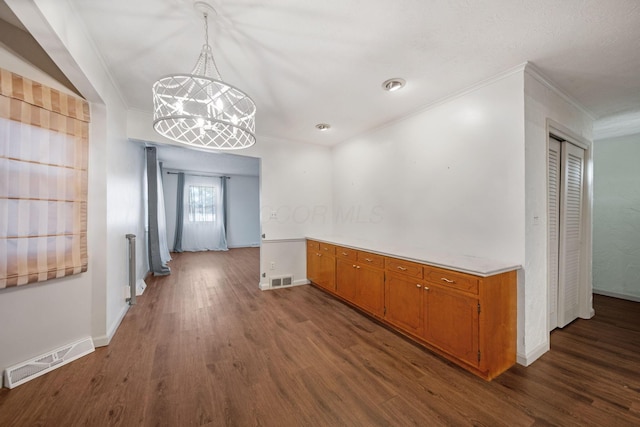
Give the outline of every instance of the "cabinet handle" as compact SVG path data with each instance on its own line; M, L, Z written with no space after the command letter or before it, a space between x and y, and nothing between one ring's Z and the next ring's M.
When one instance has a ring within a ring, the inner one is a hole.
M421 288L422 286L420 284L416 284L417 289L418 288Z
M360 266L356 266L356 269L360 269L361 267Z
M446 282L447 283L455 283L455 280L450 280L446 278L442 277L444 278L441 278L441 280Z
M429 289L426 285L424 288L425 291L429 291Z
M406 271L408 269L406 268L401 266L397 266L397 270L398 269L402 271Z
M365 261L370 262L372 262L372 259L368 258L365 258Z
M328 251L328 248L323 248L323 250Z
M342 255L347 256L348 254L349 253L343 252L342 251Z
M351 266L354 268L356 268L356 265Z
M320 253L319 253L316 255L320 257L323 255Z

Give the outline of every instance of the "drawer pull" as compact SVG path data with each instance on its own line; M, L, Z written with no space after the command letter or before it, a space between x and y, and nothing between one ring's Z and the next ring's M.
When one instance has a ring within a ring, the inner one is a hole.
M397 270L398 269L402 271L407 271L407 268L401 266L397 266Z
M323 255L320 253L318 253L317 256L320 257Z
M450 280L446 278L441 278L441 280L451 284L455 283L455 280Z
M361 267L360 266L356 266L356 269L360 269Z
M342 252L343 257L344 256L347 256L349 254L345 252Z
M352 268L356 268L356 265L353 265Z
M429 291L429 289L426 285L424 288L425 291Z
M416 284L417 289L418 288L421 288L422 286L420 284Z
M326 248L323 248L323 250L328 251L328 248L324 247Z
M370 262L372 262L372 259L368 258L365 258L365 261Z

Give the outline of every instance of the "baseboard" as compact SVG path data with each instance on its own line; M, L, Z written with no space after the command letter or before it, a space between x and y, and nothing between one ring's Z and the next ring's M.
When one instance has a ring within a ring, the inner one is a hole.
M605 290L593 289L593 293L596 294L615 298L622 299L635 302L640 302L640 297L627 295L614 292L607 291Z
M123 319L130 307L130 304L125 304L123 307L116 320L109 329L106 335L99 336L95 337L92 337L95 347L100 347L108 345L115 334Z
M271 288L268 282L259 284L259 288L264 291L265 290L273 290L287 288L298 286L306 285L310 283L307 279L302 279L298 280L295 280L291 285L287 286L283 286L275 288Z
M145 279L138 279L136 283L136 296L141 296L144 292L147 286L144 280Z
M523 366L529 366L539 358L545 353L550 350L550 343L547 339L547 341L541 344L532 351L528 352L527 354L523 355L519 353L517 355L517 363Z

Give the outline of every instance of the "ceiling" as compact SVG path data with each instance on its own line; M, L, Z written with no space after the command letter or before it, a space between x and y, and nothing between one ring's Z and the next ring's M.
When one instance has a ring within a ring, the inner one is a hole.
M246 91L257 103L256 137L270 137L332 145L410 113L528 61L597 119L640 111L640 0L386 0L210 0L218 14L210 19L210 39L223 80ZM204 40L203 18L194 10L192 0L69 0L85 22L88 32L101 54L129 108L152 111L151 86L160 76L191 71ZM400 76L408 82L403 90L391 93L381 90L383 80ZM332 126L328 132L317 132L315 124L325 122Z

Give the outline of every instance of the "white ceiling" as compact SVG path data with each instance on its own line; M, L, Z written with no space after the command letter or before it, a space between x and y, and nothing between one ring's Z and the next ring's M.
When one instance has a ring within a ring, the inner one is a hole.
M223 79L247 92L257 102L257 137L265 136L331 145L414 111L483 80L530 60L542 73L597 118L640 110L640 0L333 0L209 0L218 12L210 21L211 43ZM77 9L130 109L151 110L151 86L161 75L191 71L204 39L203 18L194 11L191 0L69 0ZM406 89L395 93L383 92L381 83L392 76L407 79ZM314 129L315 123L330 123L333 129L322 134Z

